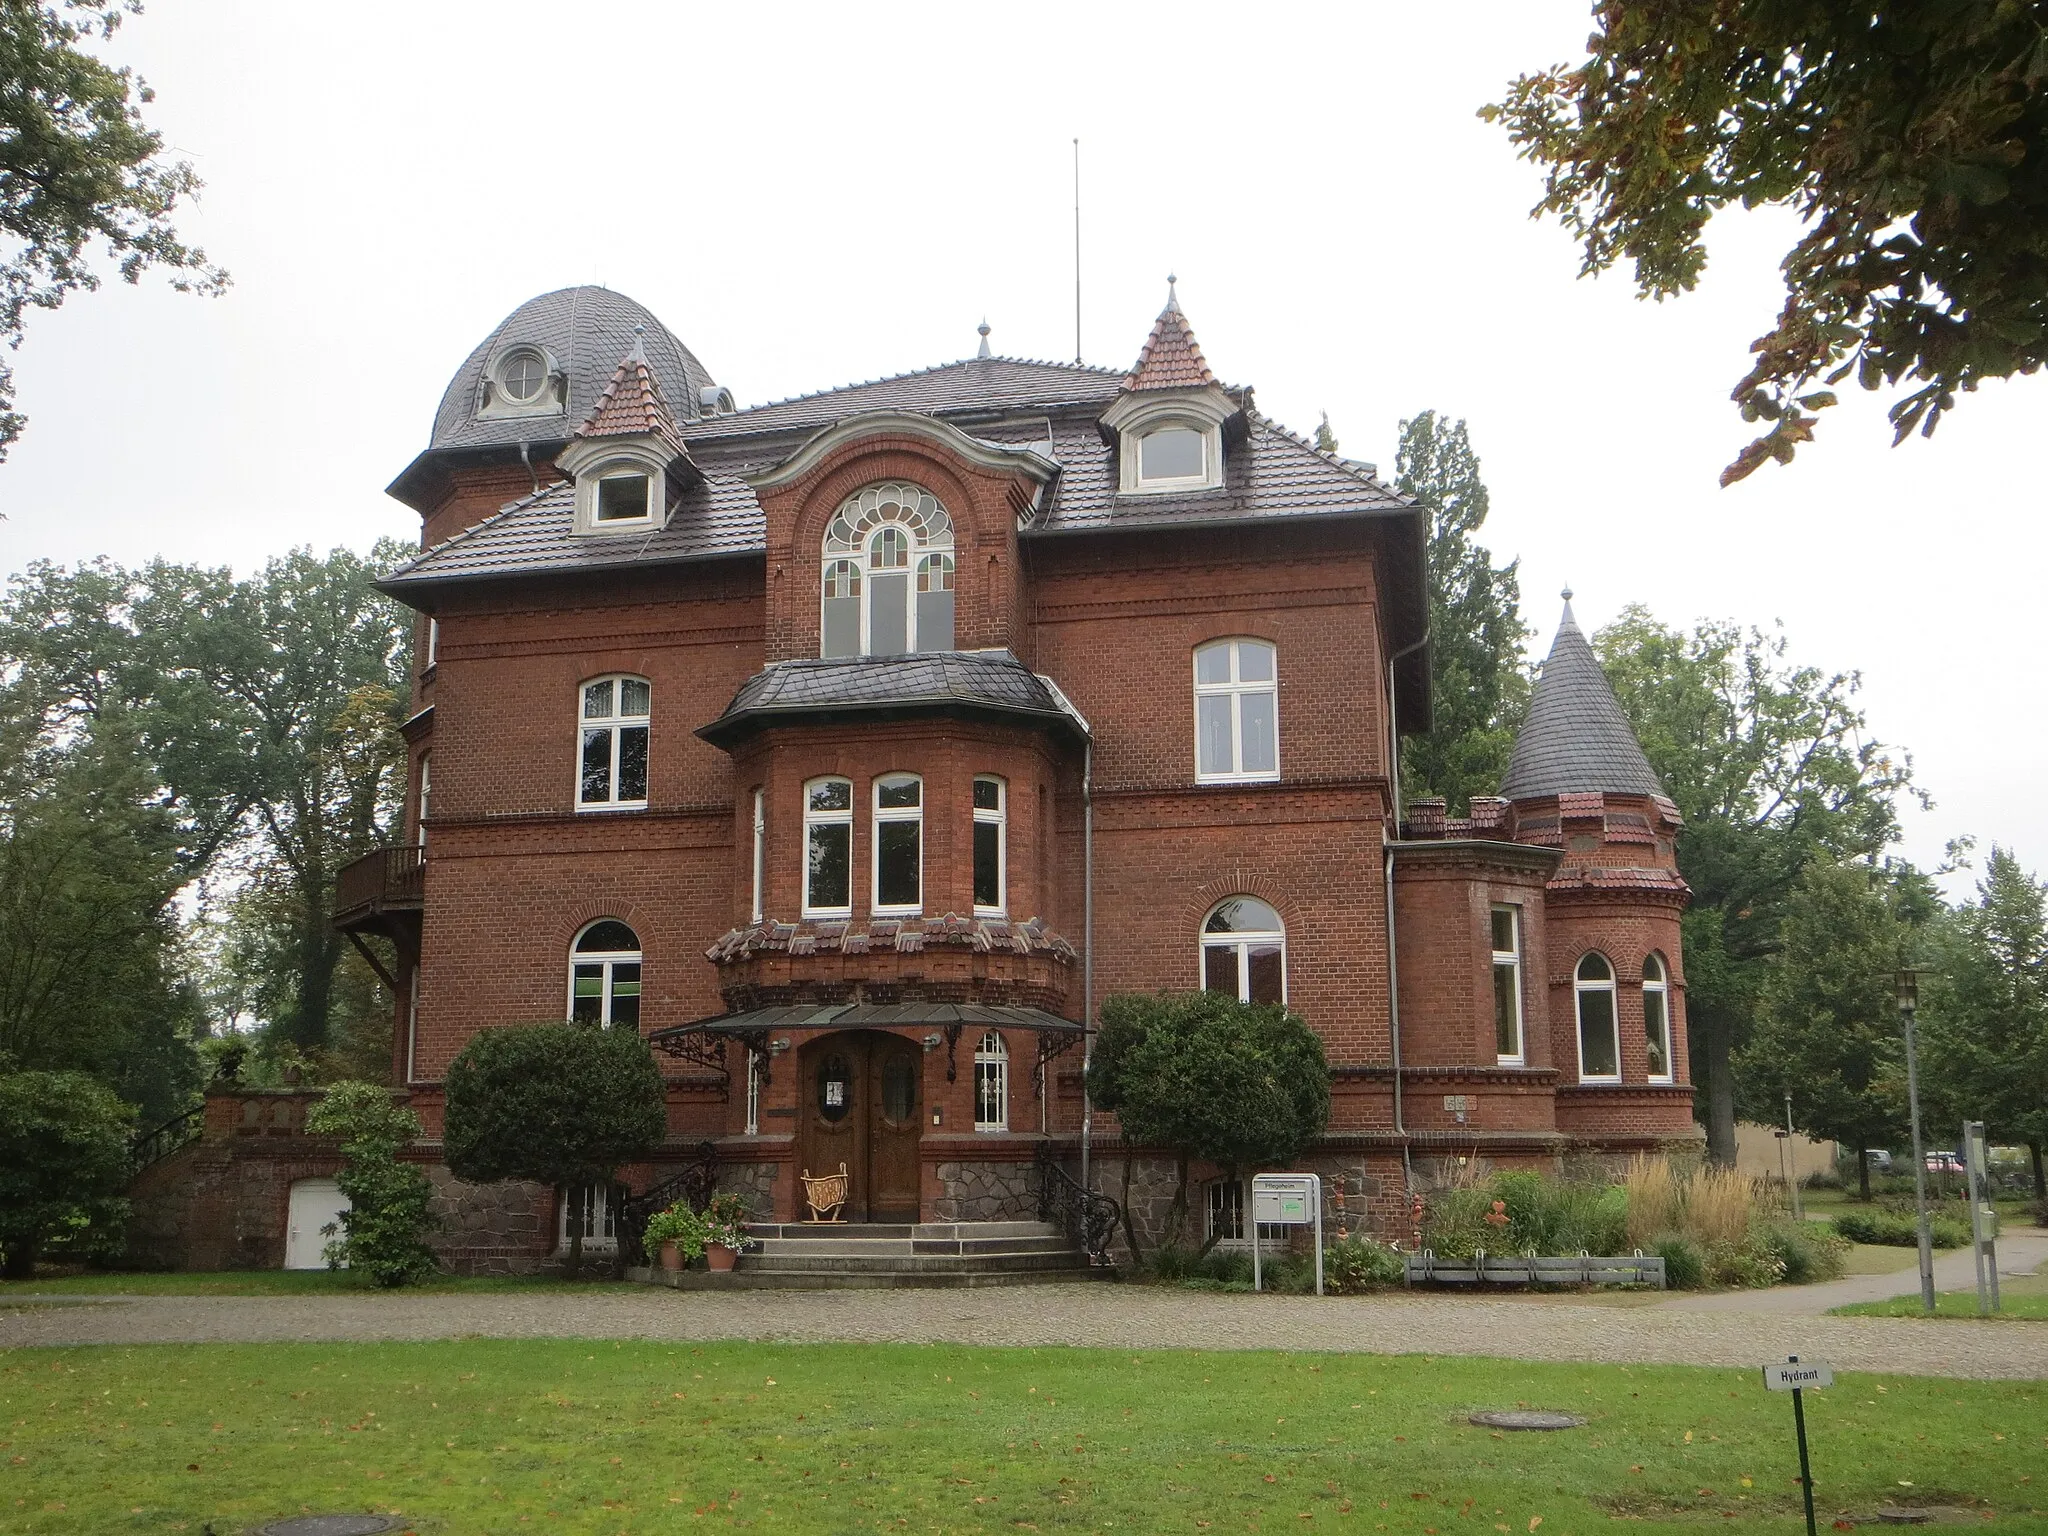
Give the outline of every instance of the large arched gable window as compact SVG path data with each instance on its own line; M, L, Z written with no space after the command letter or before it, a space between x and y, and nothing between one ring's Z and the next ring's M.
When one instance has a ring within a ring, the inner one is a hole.
M1668 969L1661 955L1653 952L1645 958L1643 968L1643 1006L1646 1042L1647 1074L1650 1082L1667 1083L1674 1081L1669 994L1670 990Z
M1579 1081L1584 1082L1618 1082L1621 1076L1615 978L1612 964L1599 952L1589 952L1580 959L1575 974L1574 985L1579 1044Z
M1254 896L1238 895L1220 902L1206 917L1201 936L1202 990L1221 992L1247 1003L1285 1003L1285 926L1273 907Z
M845 500L828 525L822 545L821 600L821 654L827 658L951 650L954 645L954 528L949 514L932 494L912 484L886 483L864 489Z
M637 1029L640 1021L642 955L638 935L625 922L607 918L590 923L578 934L572 946L570 970L570 1016L573 1021Z

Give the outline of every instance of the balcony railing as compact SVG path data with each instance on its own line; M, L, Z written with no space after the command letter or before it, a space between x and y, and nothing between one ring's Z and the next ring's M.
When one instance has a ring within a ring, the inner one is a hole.
M425 847L414 844L383 847L349 863L338 872L334 881L333 916L338 924L393 910L417 910L423 905L425 876Z

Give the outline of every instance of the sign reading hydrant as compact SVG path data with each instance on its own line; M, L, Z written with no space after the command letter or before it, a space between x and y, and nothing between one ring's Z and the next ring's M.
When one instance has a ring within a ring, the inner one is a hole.
M1834 1384L1833 1368L1825 1363L1809 1361L1803 1362L1796 1356L1790 1356L1784 1363L1764 1365L1763 1370L1765 1386L1770 1390L1791 1392L1792 1396L1806 1522L1809 1536L1817 1536L1813 1499L1813 1492L1803 1408L1803 1391L1828 1388Z
M1316 1295L1323 1295L1323 1226L1321 1184L1318 1174L1256 1174L1252 1181L1252 1244L1255 1289L1262 1289L1260 1228L1270 1225L1289 1226L1314 1225Z

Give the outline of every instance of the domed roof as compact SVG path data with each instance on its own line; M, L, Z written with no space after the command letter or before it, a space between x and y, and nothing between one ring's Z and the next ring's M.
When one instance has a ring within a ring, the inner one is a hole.
M652 313L626 295L589 284L542 294L518 306L474 349L451 380L438 408L428 451L565 441L588 416L622 359L634 345L636 327L644 327L641 343L660 388L678 418L686 420L701 414L701 392L714 381L701 363ZM566 401L561 412L480 417L486 369L507 351L522 344L539 348L567 377Z

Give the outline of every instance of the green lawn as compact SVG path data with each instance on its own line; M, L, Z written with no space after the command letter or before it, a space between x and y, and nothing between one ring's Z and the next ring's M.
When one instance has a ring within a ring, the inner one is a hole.
M90 1273L15 1282L0 1282L0 1307L19 1297L38 1295L263 1295L386 1294L347 1270L262 1270L184 1273ZM569 1282L549 1277L473 1277L441 1276L397 1294L512 1291L561 1288ZM579 1282L584 1285L613 1286L608 1279Z
M466 1340L441 1343L37 1349L0 1354L0 1532L239 1531L302 1510L400 1512L418 1535L539 1531L603 1534L753 1528L794 1532L1259 1531L1315 1529L1562 1536L1606 1530L1792 1532L1800 1527L1789 1402L1748 1370L1531 1364L1471 1359L872 1345L677 1344L575 1340ZM2048 1384L1846 1376L1808 1405L1823 1522L1891 1500L1973 1505L1987 1529L2048 1528ZM1570 1408L1591 1422L1565 1434L1501 1435L1463 1422L1473 1406Z
M2001 1310L1991 1319L1980 1319L1975 1288L1937 1293L1936 1318L1956 1317L1985 1320L2048 1321L2048 1272L2026 1276L2001 1276ZM1925 1317L1918 1292L1880 1302L1853 1304L1832 1310L1842 1315Z

